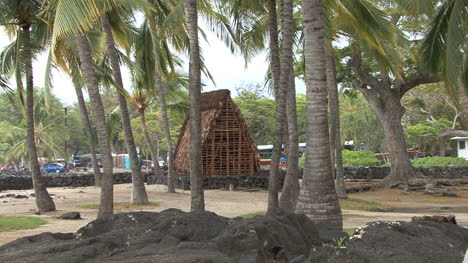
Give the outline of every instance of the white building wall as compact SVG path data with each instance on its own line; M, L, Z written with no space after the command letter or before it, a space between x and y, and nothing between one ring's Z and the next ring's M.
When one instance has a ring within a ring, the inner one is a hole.
M457 141L458 157L460 157L468 160L468 139L464 140L459 140ZM464 149L460 149L460 142L461 142L463 141L465 142L465 146Z

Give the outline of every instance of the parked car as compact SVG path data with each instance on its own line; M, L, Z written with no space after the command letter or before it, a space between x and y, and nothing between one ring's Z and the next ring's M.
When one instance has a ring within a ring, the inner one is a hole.
M65 172L66 170L64 166L59 163L48 163L42 167L42 170L46 171L47 173L54 172L58 173L61 172Z

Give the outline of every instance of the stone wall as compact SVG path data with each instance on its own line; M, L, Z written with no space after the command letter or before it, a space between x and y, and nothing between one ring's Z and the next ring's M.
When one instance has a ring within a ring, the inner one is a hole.
M205 189L229 189L231 184L234 189L260 188L264 189L268 189L268 183L269 171L263 170L258 172L253 176L249 175L239 176L208 176L204 177L203 184ZM190 177L187 175L175 175L174 180L175 188L186 190L190 190ZM167 184L167 176L156 176L152 175L148 177L147 184ZM281 188L284 182L285 171L281 169L280 178L280 182Z
M257 188L268 189L268 183L269 171L258 171L254 176L247 175L243 176L216 176L204 177L204 185L205 189L229 189L231 184L234 189L244 188ZM90 186L94 185L94 180L93 173L89 172L85 173L77 173L71 172L64 174L48 174L43 176L45 182L47 187L77 187ZM468 166L446 166L444 167L419 167L416 169L424 175L431 178L448 179L453 179L468 178ZM345 179L382 179L390 173L390 167L344 167ZM0 191L5 190L11 190L32 189L32 180L30 175L0 175ZM190 190L190 178L186 175L175 175L175 187L179 189ZM157 176L147 173L144 180L149 184L167 184L167 176ZM123 173L114 173L114 184L131 183L131 173L127 172ZM283 185L285 174L285 170L281 170L280 179L280 185ZM300 176L302 178L302 168Z
M443 179L453 179L468 178L468 166L445 166L443 167L417 167L416 169L423 175L430 178ZM382 179L387 176L390 172L390 167L381 166L379 167L344 167L345 179Z
M61 173L59 174L51 173L43 176L44 181L47 187L77 187L90 186L94 185L94 177L93 173L89 172L85 173L79 173L71 172L66 174ZM0 175L0 190L10 190L33 189L31 175ZM127 173L114 173L114 184L131 183L131 173L125 172ZM145 180L148 175L149 174L145 175Z

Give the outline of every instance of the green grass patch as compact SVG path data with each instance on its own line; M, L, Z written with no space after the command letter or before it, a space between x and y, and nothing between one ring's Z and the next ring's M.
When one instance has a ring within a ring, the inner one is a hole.
M352 229L343 229L343 233L344 232L348 233L349 236L352 236L354 232L355 229L354 228Z
M158 207L160 203L154 202L150 202L146 204L131 204L127 202L118 202L114 203L114 209L121 210L133 210L144 209L150 207ZM88 209L99 209L99 204L81 204L77 205L77 208Z
M358 210L371 211L375 209L382 208L383 208L383 206L379 201L373 200L367 200L356 198L348 198L346 199L339 199L340 203L341 209L348 210Z
M47 223L49 222L41 218L29 216L0 216L0 232L9 231L19 230L24 229L32 229L37 228L42 225Z
M259 211L259 212L250 213L237 216L237 217L248 218L252 218L259 215L263 216L267 213L263 211Z

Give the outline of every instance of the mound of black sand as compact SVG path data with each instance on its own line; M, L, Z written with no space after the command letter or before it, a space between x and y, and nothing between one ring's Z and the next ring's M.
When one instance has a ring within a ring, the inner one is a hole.
M468 230L453 224L431 222L391 223L375 222L359 230L347 243L346 248L323 246L315 224L304 215L293 214L278 210L266 216L259 216L249 219L229 219L210 212L198 212L186 213L176 209L169 209L160 213L148 212L137 212L116 214L109 220L95 220L75 233L48 233L22 238L0 247L0 262L149 262L172 263L185 262L241 263L297 262L399 262L438 262L462 262L464 253L468 245Z

